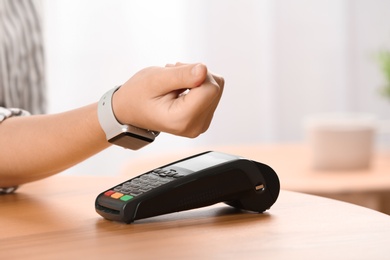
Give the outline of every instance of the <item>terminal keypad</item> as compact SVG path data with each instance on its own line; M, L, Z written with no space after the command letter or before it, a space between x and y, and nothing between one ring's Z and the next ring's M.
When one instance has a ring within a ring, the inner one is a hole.
M110 197L114 199L118 199L123 201L127 201L132 199L153 189L170 182L174 180L182 177L187 174L176 169L167 168L158 168L151 171L140 176L123 183L117 186L112 189L105 192L104 195Z

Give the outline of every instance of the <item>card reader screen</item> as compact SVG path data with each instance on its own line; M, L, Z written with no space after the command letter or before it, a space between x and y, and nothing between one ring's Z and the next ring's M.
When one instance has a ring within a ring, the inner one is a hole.
M239 157L233 156L231 155L212 152L206 154L176 163L173 165L175 166L184 168L195 172L198 171L217 165L236 159L239 159Z

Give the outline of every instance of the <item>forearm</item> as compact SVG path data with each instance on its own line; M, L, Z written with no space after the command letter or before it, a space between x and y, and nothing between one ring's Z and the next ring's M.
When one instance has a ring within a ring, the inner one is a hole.
M11 118L3 122L0 127L0 186L8 186L17 185L46 177L57 173L78 163L108 147L108 143L98 121L96 109L98 104L93 104L88 106L59 114L24 117L17 117Z
M151 67L141 70L132 77L116 92L112 99L113 114L121 124L132 125L136 127L188 137L195 137L206 131L211 121L215 110L221 97L224 84L223 78L212 74L208 72L206 66L201 64L187 65L178 64L174 66L164 67ZM23 117L11 117L1 123L0 128L0 187L13 186L50 176L74 165L110 146L99 122L97 110L97 103L91 105L60 114ZM187 94L181 95L186 88L190 90Z

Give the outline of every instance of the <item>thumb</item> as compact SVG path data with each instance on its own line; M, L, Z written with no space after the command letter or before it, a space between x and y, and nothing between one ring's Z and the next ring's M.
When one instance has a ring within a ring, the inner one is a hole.
M177 90L194 88L200 86L205 80L207 76L207 68L204 64L199 63L195 64L189 64L183 65L169 66L165 67L160 79L161 81L161 90L166 93Z

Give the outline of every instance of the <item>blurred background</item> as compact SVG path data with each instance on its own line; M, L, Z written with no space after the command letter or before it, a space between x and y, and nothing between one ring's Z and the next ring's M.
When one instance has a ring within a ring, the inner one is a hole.
M43 0L49 113L65 111L97 101L105 91L124 82L140 69L150 66L163 66L168 63L183 62L203 62L213 71L224 76L226 82L224 94L209 131L195 139L187 139L162 133L153 144L138 151L125 150L118 147L113 147L66 171L66 174L92 174L96 175L117 174L124 163L136 158L181 151L194 147L213 149L222 145L300 142L306 140L303 125L304 118L317 113L344 112L371 113L383 120L390 120L390 98L380 94L380 90L386 82L375 57L382 50L390 50L390 0L296 0L292 1L278 0L167 0L163 1L155 0L101 0L89 1ZM378 135L376 142L378 146L390 144L388 135Z

